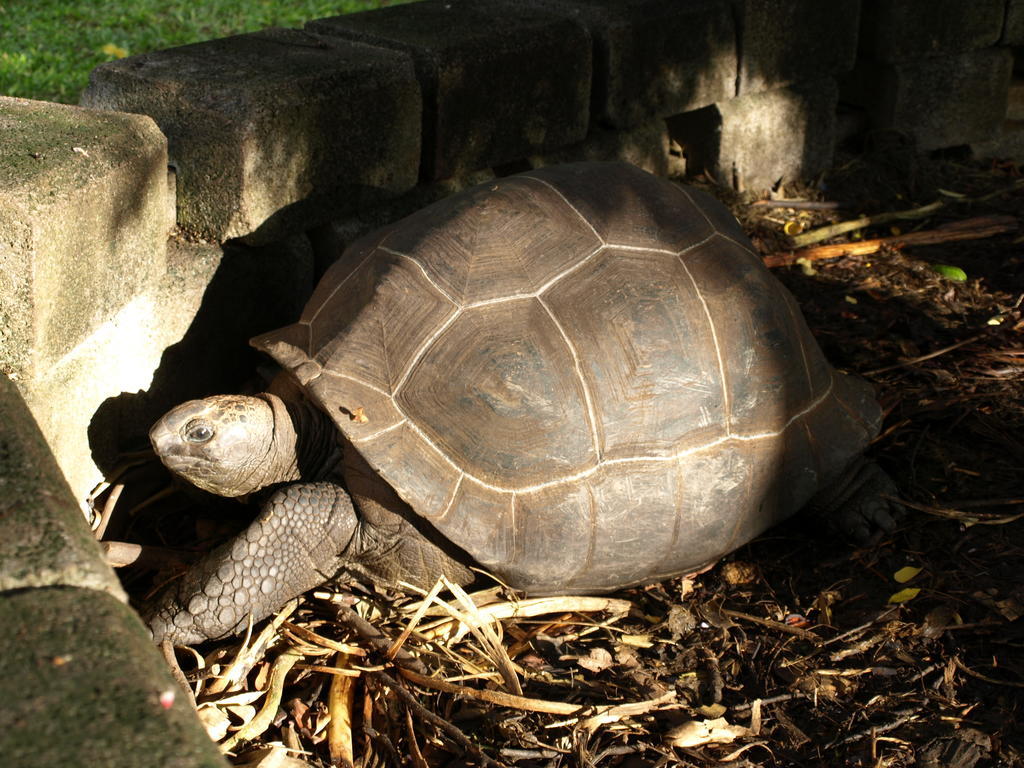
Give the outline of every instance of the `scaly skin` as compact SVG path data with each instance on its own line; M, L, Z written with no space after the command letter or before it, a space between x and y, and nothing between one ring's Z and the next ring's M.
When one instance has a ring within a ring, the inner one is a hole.
M245 630L249 620L257 621L274 612L290 599L329 580L343 567L345 552L358 524L357 517L347 494L337 485L327 482L288 485L272 495L259 516L242 534L207 555L164 593L148 615L143 616L158 643L168 638L174 645L185 645L235 634Z
M829 522L830 526L845 538L857 544L864 545L876 540L884 533L894 530L902 509L897 501L898 491L893 480L876 464L862 457L858 457L839 476L829 483L812 499L807 508Z

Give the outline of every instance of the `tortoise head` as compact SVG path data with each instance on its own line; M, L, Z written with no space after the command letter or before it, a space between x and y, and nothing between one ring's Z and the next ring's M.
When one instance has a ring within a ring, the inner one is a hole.
M250 493L282 478L274 477L277 450L275 444L275 422L278 410L266 396L219 395L183 403L165 414L150 430L150 439L157 455L170 470L200 488L222 496L234 497Z

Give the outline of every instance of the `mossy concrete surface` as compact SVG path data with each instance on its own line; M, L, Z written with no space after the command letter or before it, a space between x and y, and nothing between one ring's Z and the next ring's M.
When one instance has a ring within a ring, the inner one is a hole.
M61 358L92 332L97 324L111 318L163 270L164 243L169 229L166 212L167 174L166 140L149 118L0 96L0 263L0 370L29 379Z
M103 559L99 546L88 530L76 502L33 417L14 384L5 376L0 376L0 592L31 587L67 585L90 588L107 592L122 600L126 599L118 581Z
M129 608L107 594L95 590L65 587L0 593L0 699L0 753L3 765L19 768L51 768L55 766L102 766L106 768L223 768L227 763L207 736L193 710L171 676L139 619Z

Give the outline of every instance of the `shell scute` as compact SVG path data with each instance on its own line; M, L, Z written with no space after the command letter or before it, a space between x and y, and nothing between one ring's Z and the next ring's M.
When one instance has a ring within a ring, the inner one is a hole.
M413 255L439 287L461 306L514 296L534 294L544 285L600 246L601 242L589 224L578 216L554 190L523 177L509 177L476 187L413 214L383 240L384 247L396 252Z
M550 287L543 298L575 347L597 421L603 459L629 458L641 455L671 455L686 447L716 438L725 433L724 398L719 364L711 338L710 320L702 305L697 287L676 255L654 251L634 251L609 247L576 270L571 277Z
M525 298L465 310L425 350L395 397L399 407L441 450L469 474L486 483L506 488L549 481L596 464L597 454L582 386L575 369L572 353L549 314L537 299Z

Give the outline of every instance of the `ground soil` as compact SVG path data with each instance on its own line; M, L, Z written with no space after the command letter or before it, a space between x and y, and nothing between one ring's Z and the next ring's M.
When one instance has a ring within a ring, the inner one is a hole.
M907 510L897 529L868 547L853 547L831 535L821 519L806 514L770 531L704 574L613 595L631 606L625 614L567 602L550 615L505 620L498 634L438 643L417 628L404 642L405 665L470 690L452 693L416 682L353 625L323 593L308 598L288 619L324 638L351 643L367 656L336 654L320 641L284 632L229 692L202 691L208 723L250 721L261 701L240 703L246 690L267 686L269 670L287 647L302 646L307 653L290 673L268 725L234 750L246 761L282 743L310 765L340 764L350 747L357 765L674 766L1024 766L1024 518L1024 324L1021 319L1024 273L1020 232L923 247L887 247L874 254L779 268L774 272L795 293L820 344L836 367L863 375L875 385L887 415L869 454L892 476ZM1024 216L1024 190L1017 167L955 156L925 157L880 142L810 185L784 190L791 199L840 201L837 210L799 210L718 193L727 200L763 254L790 252L786 231L942 201L942 209L927 218L896 222L902 234L982 215ZM369 618L390 644L409 624L411 598L358 590L336 598ZM589 705L641 703L594 722L595 708L570 714L535 712L538 703ZM201 648L208 672L233 654L237 640ZM471 692L482 690L519 694L495 704ZM891 223L860 233L867 238L894 234ZM323 667L370 670L342 679ZM967 280L957 282L934 267L962 269ZM182 658L192 678L204 676L191 656ZM136 573L129 580L139 594L149 582Z

